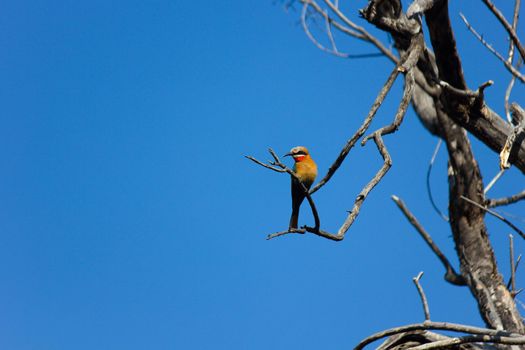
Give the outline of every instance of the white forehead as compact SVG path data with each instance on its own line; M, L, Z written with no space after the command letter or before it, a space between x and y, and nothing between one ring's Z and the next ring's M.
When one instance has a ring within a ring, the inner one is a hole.
M302 150L303 151L305 151L305 148L302 146L297 146L293 148L292 148L290 152L293 153L294 153L298 152Z

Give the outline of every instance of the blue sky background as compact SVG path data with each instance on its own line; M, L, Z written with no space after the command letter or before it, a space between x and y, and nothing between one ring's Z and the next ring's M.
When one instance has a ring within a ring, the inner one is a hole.
M431 208L425 189L425 172L436 142L422 127L411 109L398 133L385 139L395 164L383 182L372 192L343 242L335 243L311 235L283 237L265 242L266 234L287 228L290 211L289 178L261 168L243 158L247 153L266 160L268 146L283 154L295 145L308 145L323 175L346 140L360 124L392 67L386 59L344 60L322 53L309 42L298 23L299 11L288 10L271 0L211 2L172 1L1 1L0 22L0 159L0 348L18 350L123 349L346 349L377 330L423 320L421 305L411 279L421 270L433 320L483 325L469 291L443 282L443 268L391 201L392 193L402 197L452 261L457 264L448 227ZM507 49L506 36L479 1L453 1L451 12L468 83L473 88L491 78L496 84L487 90L487 100L496 111L503 113L503 95L510 75L486 52L459 21L460 10L502 53ZM357 194L382 163L373 144L355 148L330 183L315 195L324 229L336 231ZM508 277L508 228L490 216L487 220L502 274ZM446 154L440 151L431 179L438 204L446 211ZM495 198L524 190L523 175L511 169L490 192ZM371 126L373 130L391 121L403 85L399 81ZM497 156L473 141L486 181L497 173ZM502 209L523 229L524 203ZM339 38L341 48L357 53L374 52L370 47ZM348 4L348 13L359 24L371 28L354 14L365 2ZM524 104L524 89L518 85L512 99ZM313 221L307 210L302 210L301 223ZM516 252L524 252L525 244L516 238ZM512 2L497 1L508 14ZM518 273L518 286L524 287L524 273Z

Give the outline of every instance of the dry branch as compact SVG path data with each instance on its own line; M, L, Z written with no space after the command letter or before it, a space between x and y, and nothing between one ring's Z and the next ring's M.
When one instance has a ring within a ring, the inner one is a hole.
M421 285L419 281L423 275L423 271L421 271L417 276L413 278L413 281L416 286L418 293L420 296L423 307L425 319L425 321L430 321L430 315L427 298Z
M510 24L496 6L489 0L482 0L489 9L495 16L502 25L509 35L513 43L518 50L523 60L525 60L525 49L521 43L515 31L515 27ZM517 19L519 8L519 2L515 7L514 16L515 20Z
M525 199L525 190L524 190L520 192L519 193L512 196L503 198L495 199L491 199L487 201L486 206L489 208L497 207L499 206L512 204L521 200Z
M470 326L459 324L444 322L433 322L431 321L422 323L414 324L393 328L376 333L364 339L354 347L354 350L360 350L372 343L380 339L398 334L416 331L427 330L438 330L465 333L473 335L496 337L503 337L517 339L525 338L522 335L504 331Z
M328 182L342 164L349 152L368 129L373 119L394 83L401 70L395 67L380 91L366 117L359 128L347 142L332 165L329 168L326 175L314 186L310 190L310 194L313 194Z
M455 285L462 286L466 284L466 283L463 277L457 273L449 261L439 248L435 243L431 237L419 222L416 218L410 211L405 204L400 198L396 196L392 196L393 200L411 224L425 241L430 248L433 252L439 259L445 268L446 272L444 278L448 282Z
M402 327L380 333L364 340L355 349L363 348L369 342L388 336L421 330L440 329L468 333L462 337L434 340L431 345L421 345L420 349L474 342L484 342L502 344L525 344L525 337L516 334L525 334L525 328L515 304L499 273L484 221L487 208L478 203L492 203L485 200L481 174L465 130L467 130L497 153L503 149L506 143L510 143L508 160L525 174L525 143L518 136L509 142L509 136L517 130L491 110L484 100L484 90L491 82L485 83L475 91L469 90L464 75L449 17L447 0L415 0L407 13L403 13L400 0L369 0L368 5L360 13L365 20L391 35L401 58L396 57L380 43L369 38L363 28L358 26L342 13L337 1L323 0L329 10L317 10L324 18L329 27L334 14L344 27L363 36L363 40L371 42L397 64L360 128L347 142L323 179L309 191L311 195L326 184L341 165L349 151L368 129L373 118L400 71L405 73L405 91L393 123L379 129L364 138L363 143L372 138L383 158L383 165L357 197L353 207L337 234L331 236L341 239L357 216L364 200L370 191L383 177L391 166L391 158L381 136L395 131L402 121L408 104L405 99L409 95L417 112L429 131L443 139L446 143L449 156L449 208L450 224L460 263L461 274L457 274L426 232L406 208L405 214L442 262L447 270L446 279L469 287L477 301L480 313L487 325L493 329L475 329L466 326L435 328L438 324L430 322L412 328ZM513 65L513 50L517 49L523 58L523 47L515 35L520 0L516 0L513 22L509 29L505 27L513 39L509 49L509 60L493 50L512 73L524 82L525 78ZM425 18L434 54L424 44L420 16ZM337 51L331 32L327 26L327 34L332 46L332 51ZM467 198L482 207L474 206L462 197ZM519 194L506 201L519 200ZM504 329L509 332L493 330Z
M460 13L460 16L470 32L486 47L489 51L501 61L507 69L512 75L520 80L520 81L525 82L525 77L510 63L485 40L482 35L477 32L468 21L464 15Z

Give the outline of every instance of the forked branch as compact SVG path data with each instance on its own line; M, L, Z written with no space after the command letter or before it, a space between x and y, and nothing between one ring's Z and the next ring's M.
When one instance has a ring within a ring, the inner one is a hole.
M291 233L303 233L310 232L325 238L338 241L344 239L345 234L353 223L358 215L361 207L369 193L380 181L391 167L392 161L381 136L394 132L398 128L402 121L407 109L412 95L414 83L414 78L412 70L418 60L413 58L418 56L408 54L402 64L394 69L386 83L381 90L372 107L360 128L347 143L330 169L323 179L309 191L303 186L313 214L316 221L316 227L304 226L299 229L291 229L275 233L268 236L268 239L270 239ZM406 72L405 90L398 109L395 116L393 123L374 132L370 137L374 139L376 146L383 159L383 165L369 182L357 196L352 209L349 213L346 219L336 234L332 234L320 229L320 223L315 204L310 196L325 184L326 184L342 163L350 150L366 131L393 84L396 78L400 72ZM250 156L245 157L264 167L277 172L285 172L298 179L296 174L290 169L281 163L274 151L270 149L274 161L266 164ZM418 51L418 45L414 45L414 50Z

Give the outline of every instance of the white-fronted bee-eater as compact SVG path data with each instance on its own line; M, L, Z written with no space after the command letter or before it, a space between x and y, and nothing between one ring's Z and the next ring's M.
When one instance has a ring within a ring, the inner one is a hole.
M317 175L317 168L316 164L311 157L306 147L298 146L291 149L291 151L284 156L292 156L295 163L293 169L297 176L307 189L310 189ZM292 176L291 183L292 207L292 212L289 225L289 229L296 229L298 226L299 209L306 195L300 183Z

